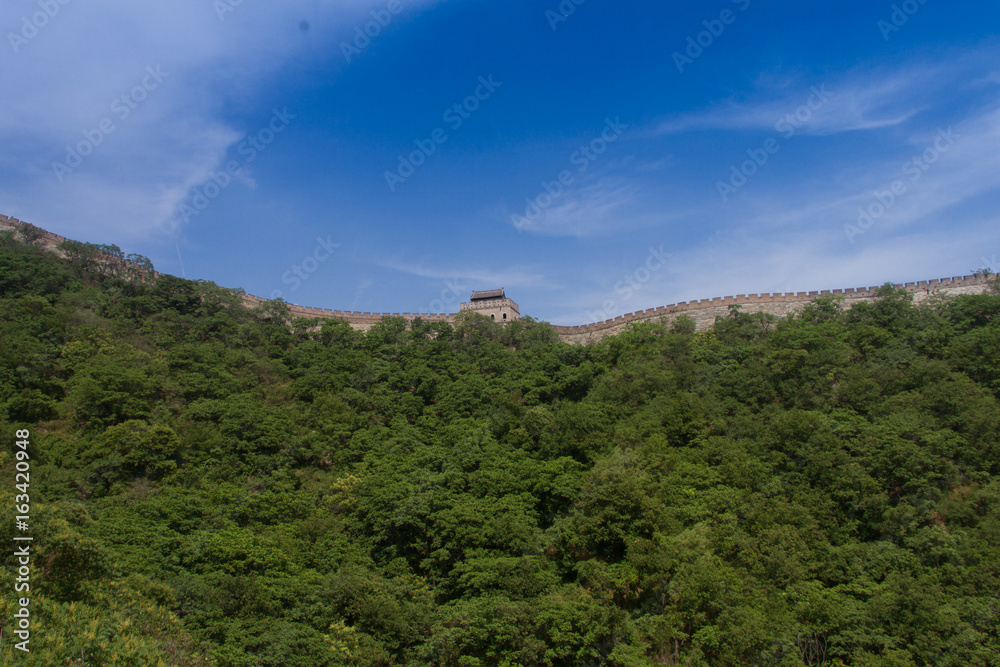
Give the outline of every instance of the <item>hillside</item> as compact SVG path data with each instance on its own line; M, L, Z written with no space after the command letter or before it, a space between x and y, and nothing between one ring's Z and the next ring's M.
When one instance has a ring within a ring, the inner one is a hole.
M589 346L568 346L551 326L526 319L503 326L470 312L444 323L388 318L361 332L339 319L295 319L280 301L249 308L232 290L139 271L103 271L0 234L0 467L0 536L9 546L16 535L15 432L30 430L31 654L14 653L15 568L0 569L4 664L291 666L738 665L995 665L1000 663L1000 301L995 279L990 292L914 300L912 291L885 286L849 309L833 294L784 317L732 307L701 332L690 317L636 323Z

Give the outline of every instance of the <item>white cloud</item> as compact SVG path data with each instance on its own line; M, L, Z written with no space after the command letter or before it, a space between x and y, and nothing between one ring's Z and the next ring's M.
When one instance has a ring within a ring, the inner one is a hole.
M744 227L775 233L797 229L837 228L843 230L843 225L856 222L859 208L867 209L878 200L876 193L882 193L885 201L894 181L903 186L902 194L893 195L884 213L875 218L872 233L883 228L902 231L924 219L988 193L1000 190L1000 109L992 109L951 127L951 145L946 138L948 127L913 134L904 147L895 147L896 159L853 159L834 166L821 182L790 184L782 189L756 189L749 184L739 196L746 198L742 206ZM867 232L855 240L860 244L873 236ZM746 216L747 210L756 212Z
M460 284L503 287L508 288L522 287L539 288L556 288L557 285L549 281L543 273L529 267L513 265L505 268L463 267L455 267L441 268L428 266L422 262L415 263L390 259L377 262L378 266L395 271L422 278L445 281L455 281Z
M251 128L237 128L223 117L223 107L242 113L256 109L261 88L288 59L336 52L352 26L365 20L367 10L384 4L368 0L314 0L286 4L193 0L154 0L137 4L98 0L78 2L57 5L60 10L26 40L5 38L0 43L0 87L8 91L0 118L0 139L7 148L0 165L9 175L0 187L0 209L51 229L87 237L100 233L124 239L145 237L166 228L178 204L219 165L227 150ZM66 160L66 146L87 142L84 132L95 138L102 121L114 127L77 169L59 180L52 163ZM39 11L37 3L5 3L0 9L0 35L21 34L24 19ZM154 88L138 89L158 67L164 74ZM127 98L129 116L123 119L121 97L135 90L142 99ZM219 12L216 8L230 6L233 11ZM309 31L302 30L301 22L308 21ZM405 3L412 11L419 3Z
M620 212L625 205L635 200L637 193L637 187L621 179L604 177L588 185L569 190L554 198L548 207L542 208L539 215L523 219L528 220L527 224L521 223L520 229L525 232L553 236L587 236L604 233L615 225L615 214ZM539 198L548 196L540 193Z
M662 161L653 168L648 168L647 163L634 163L627 161L606 169L577 185L572 185L552 200L551 205L538 207L537 213L526 208L512 212L504 208L498 209L498 216L519 231L540 236L585 238L624 234L640 229L666 225L681 218L678 213L653 210L643 196L642 189L637 180L623 173L630 170L638 173L658 171L669 163ZM541 192L533 199L537 202L546 203L547 194ZM628 170L621 166L628 165Z
M835 76L806 79L801 76L777 81L769 77L758 82L757 88L741 100L731 99L705 110L665 119L652 132L658 136L701 130L766 130L782 132L778 123L798 115L795 134L827 135L884 128L901 125L932 105L940 103L942 95L954 90L957 81L969 80L976 71L981 74L984 64L980 50L955 55L944 63L916 64L894 70L887 67L854 70ZM993 71L986 79L997 75Z

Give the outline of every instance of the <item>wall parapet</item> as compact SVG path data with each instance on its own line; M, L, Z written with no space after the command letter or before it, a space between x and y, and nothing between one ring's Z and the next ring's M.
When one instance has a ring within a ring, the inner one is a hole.
M621 330L625 325L633 322L664 318L673 319L682 314L710 314L712 318L694 317L698 330L708 328L714 321L714 316L728 310L730 306L747 306L744 312L768 312L783 316L795 311L817 299L842 297L846 306L876 299L880 286L862 287L802 292L743 294L681 302L621 315L601 321L579 325L553 325L556 332L565 342L591 342L611 333ZM925 280L892 285L911 293L917 302L925 300L934 294L982 293L989 285L989 277L982 275L974 275Z

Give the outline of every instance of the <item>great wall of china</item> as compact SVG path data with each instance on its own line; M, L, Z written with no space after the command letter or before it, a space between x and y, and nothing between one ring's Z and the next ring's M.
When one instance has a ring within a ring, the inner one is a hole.
M826 297L843 297L845 307L873 300L879 287L856 288L789 293L755 294L721 297L676 303L626 314L600 322L574 326L552 325L562 341L572 344L588 344L619 332L632 323L648 320L661 320L668 324L682 313L693 319L698 330L705 330L715 322L716 317L728 315L730 306L737 305L746 313L764 312L779 317L784 317L800 309L817 298ZM408 321L418 317L427 322L453 322L456 314L385 313L332 310L289 304L290 311L295 317L318 318L341 318L357 329L366 330L385 317L402 317ZM986 276L975 275L906 283L897 286L913 294L915 302L921 302L935 294L950 295L984 293L990 281ZM67 238L45 231L39 243L50 250L55 250ZM22 221L0 214L0 230L19 228ZM244 295L244 302L251 307L266 301L253 295Z

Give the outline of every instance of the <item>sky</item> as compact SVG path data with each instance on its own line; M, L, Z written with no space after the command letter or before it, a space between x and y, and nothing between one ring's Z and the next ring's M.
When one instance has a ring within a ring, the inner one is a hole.
M308 306L374 312L456 312L473 290L503 287L525 315L557 324L579 324L679 301L730 295L841 288L955 276L1000 266L1000 10L997 0L815 1L716 0L694 3L623 0L341 0L337 1L179 0L124 3L105 0L9 0L0 9L0 211L76 240L116 245L151 258L157 270Z

